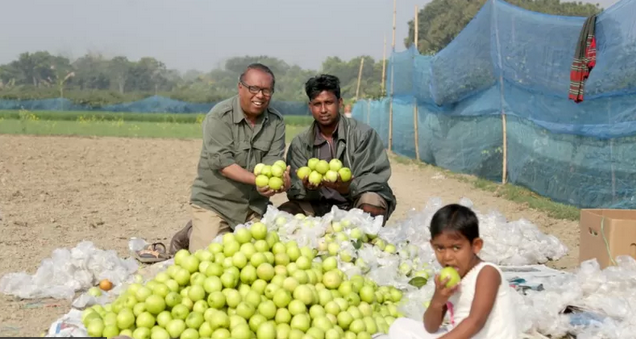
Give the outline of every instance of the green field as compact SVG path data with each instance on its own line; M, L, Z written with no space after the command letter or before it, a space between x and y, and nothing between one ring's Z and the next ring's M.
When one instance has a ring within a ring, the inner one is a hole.
M58 135L93 136L138 137L177 138L188 138L196 139L201 137L201 122L205 114L174 114L150 113L83 112L36 111L0 111L0 134ZM314 119L310 116L285 116L287 127L287 133L286 138L288 142Z

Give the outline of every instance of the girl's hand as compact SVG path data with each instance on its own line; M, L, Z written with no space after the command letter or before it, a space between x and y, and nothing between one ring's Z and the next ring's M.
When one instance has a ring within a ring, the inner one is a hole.
M441 281L439 274L435 276L435 291L433 297L431 301L431 305L435 304L436 307L441 307L445 306L448 300L458 289L460 285L458 284L450 288L446 287L447 282L450 281L448 277Z

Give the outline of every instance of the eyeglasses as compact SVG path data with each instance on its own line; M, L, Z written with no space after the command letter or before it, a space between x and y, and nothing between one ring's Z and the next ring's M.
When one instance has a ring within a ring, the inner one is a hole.
M240 81L240 84L248 89L249 92L253 94L256 94L260 92L265 96L270 96L274 93L274 89L266 89L255 86L250 86L245 83L246 82Z

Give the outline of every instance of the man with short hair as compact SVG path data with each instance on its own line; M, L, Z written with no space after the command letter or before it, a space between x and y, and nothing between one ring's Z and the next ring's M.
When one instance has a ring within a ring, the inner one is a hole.
M300 167L307 166L308 159L315 158L329 162L333 159L339 159L345 167L351 168L352 180L343 182L339 175L336 182L323 182L318 185L312 185L305 177L302 181L297 174L293 175L290 188L287 193L289 201L281 205L278 209L293 214L300 213L313 216L322 216L331 211L333 205L344 210L359 208L375 217L382 216L385 224L396 207L396 199L388 183L391 173L390 163L382 141L376 131L369 126L354 119L345 118L340 112L343 102L341 97L339 79L334 76L324 74L307 80L305 90L309 100L309 106L315 121L309 128L294 138L287 153L287 162L294 174Z
M190 223L173 237L170 250L172 255L184 247L193 253L208 246L216 236L233 230L235 226L262 217L271 197L275 194L285 192L290 186L289 165L283 176L283 187L276 192L268 187L258 188L255 183L254 167L259 163L271 165L280 160L284 161L285 143L285 124L282 114L269 106L275 85L275 76L266 65L256 63L249 65L239 78L238 94L215 105L203 120L203 142L196 177L192 186L191 201L192 219Z

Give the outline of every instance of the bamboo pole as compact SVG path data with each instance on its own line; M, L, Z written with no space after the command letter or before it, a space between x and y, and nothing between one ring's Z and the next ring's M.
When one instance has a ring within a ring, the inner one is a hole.
M384 41L383 54L382 73L381 91L381 95L384 96L386 95L385 89L386 71L386 35L384 35Z
M418 119L418 115L417 96L414 96L413 101L414 101L413 105L414 135L414 139L416 158L418 162L420 161L419 142ZM418 45L418 32L419 28L418 23L418 7L419 6L415 5L414 31L414 46L417 51ZM413 65L415 65L415 61L413 58ZM415 59L415 53L414 56Z
M360 63L359 72L357 81L357 85L355 98L356 102L358 100L360 87L361 81L362 72L364 63L364 57L362 57Z
M388 148L390 152L392 150L393 136L393 106L394 84L394 67L395 69L394 61L391 64L391 92L389 112L389 133ZM392 61L393 61L395 52L395 44L396 22L396 0L393 0L393 21L392 44L392 52L391 57Z
M507 180L507 127L506 116L505 112L502 116L503 142L503 165L502 180L502 184L506 184Z

